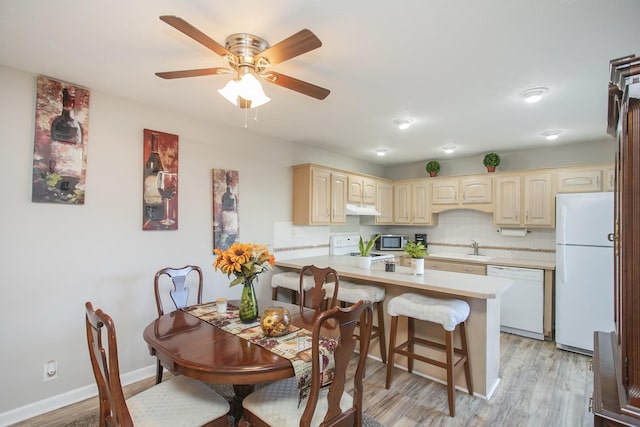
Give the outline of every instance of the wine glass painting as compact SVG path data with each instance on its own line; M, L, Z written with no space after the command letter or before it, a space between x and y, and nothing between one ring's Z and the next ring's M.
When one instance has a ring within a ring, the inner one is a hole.
M143 208L142 212L143 230L178 230L178 136L153 130L144 129L143 172Z

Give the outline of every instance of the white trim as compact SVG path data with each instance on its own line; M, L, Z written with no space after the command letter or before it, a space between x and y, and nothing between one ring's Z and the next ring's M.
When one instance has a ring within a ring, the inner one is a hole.
M66 406L72 404L97 396L97 387L95 383L90 385L85 386L32 403L0 414L0 426L4 427ZM129 385L142 380L155 376L156 364L121 375L121 381L123 386Z

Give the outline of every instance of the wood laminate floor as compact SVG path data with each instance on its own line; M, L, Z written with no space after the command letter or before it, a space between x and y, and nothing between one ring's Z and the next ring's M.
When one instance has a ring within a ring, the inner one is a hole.
M539 341L503 333L501 337L501 354L500 383L490 401L456 391L456 416L452 419L448 414L446 386L396 368L391 388L385 389L386 365L369 358L365 381L364 412L370 417L387 427L428 426L475 427L523 426L538 427L566 427L593 426L593 418L588 408L593 388L593 375L589 368L591 357L556 349L555 343ZM63 426L98 410L97 397L15 424L21 427L46 426ZM126 394L130 395L152 385L155 381L151 378L126 387Z

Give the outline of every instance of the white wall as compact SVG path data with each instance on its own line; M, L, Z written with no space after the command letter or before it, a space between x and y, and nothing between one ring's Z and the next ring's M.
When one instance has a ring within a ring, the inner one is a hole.
M0 143L2 202L0 228L2 255L2 301L0 337L3 349L0 353L0 426L8 411L94 383L86 346L83 304L89 300L113 316L118 332L121 372L126 373L155 364L142 338L142 330L156 315L152 286L154 273L163 266L200 265L205 272L205 300L221 295L239 297L240 287L228 288L228 278L212 268L212 168L237 169L240 176L240 239L273 245L274 223L291 220L291 167L294 163L309 162L318 158L317 151L240 130L223 128L96 91L91 92L86 192L86 202L83 206L31 203L31 184L36 88L36 76L0 66ZM179 231L142 231L142 137L144 127L179 135ZM59 363L58 380L42 383L43 364L52 359ZM321 160L349 166L349 161L331 153L324 153ZM271 295L264 274L258 286L260 294ZM353 160L353 167L364 168L363 164Z

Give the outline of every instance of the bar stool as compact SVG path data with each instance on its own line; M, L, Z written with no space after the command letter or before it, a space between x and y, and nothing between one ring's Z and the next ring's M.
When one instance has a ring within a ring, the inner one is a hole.
M298 304L300 281L300 274L297 272L283 272L273 274L271 279L272 293L272 298L274 301L278 299L278 289L281 288L289 289L291 292L291 304ZM303 278L303 287L304 291L310 290L315 285L313 276L308 275Z
M459 368L464 367L465 377L469 394L473 394L468 356L465 324L469 314L470 308L467 302L460 300L435 298L415 293L405 293L391 299L387 305L387 310L391 316L391 325L389 351L386 379L386 388L390 389L392 370L394 366L394 354L405 355L408 359L408 373L412 372L414 359L446 369L447 373L447 381L449 413L452 418L455 414L455 374ZM415 337L414 320L416 319L443 325L446 345L421 338ZM415 344L437 349L443 350L446 355L446 363L415 353L414 348ZM398 316L405 316L408 320L408 336L407 341L397 346L395 346L398 321ZM455 331L460 324L461 349L455 348L453 340ZM460 357L454 361L455 356Z
M378 338L379 342L381 358L383 363L387 362L386 342L385 338L384 315L383 304L386 294L385 288L381 286L356 284L351 282L340 280L337 296L337 300L345 303L354 304L361 300L372 302L378 316L378 325L372 327L372 331L370 339ZM328 283L323 286L326 290L327 294L331 294L334 292L333 288L334 283ZM359 333L354 335L359 339Z

